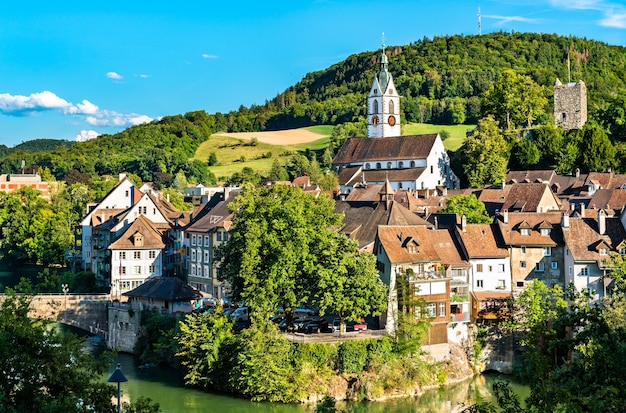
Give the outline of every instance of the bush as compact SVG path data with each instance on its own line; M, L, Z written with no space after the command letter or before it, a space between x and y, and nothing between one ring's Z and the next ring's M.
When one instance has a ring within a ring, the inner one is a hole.
M341 373L349 373L360 374L366 366L368 356L367 347L367 342L360 340L349 340L344 342L340 345L338 354L340 369Z
M393 340L389 337L384 337L380 339L372 340L368 343L367 350L368 350L367 365L368 370L372 365L379 363L384 363L391 359L394 355L394 344Z
M300 369L303 365L310 364L319 370L328 369L335 370L337 366L338 346L334 344L316 343L294 343L294 364L296 369Z

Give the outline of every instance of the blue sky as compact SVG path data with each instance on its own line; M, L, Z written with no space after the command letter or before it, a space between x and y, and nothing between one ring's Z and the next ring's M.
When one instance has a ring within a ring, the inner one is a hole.
M623 0L434 0L392 1L348 0L187 1L135 0L82 1L68 0L60 2L36 1L3 1L0 5L0 143L10 147L34 138L75 139L117 132L132 125L165 116L203 109L210 113L234 111L241 105L262 104L298 81L308 72L324 69L352 54L380 49L382 32L388 45L404 45L427 36L478 33L477 12L480 4L483 34L495 31L543 32L585 37L616 45L626 45L626 5Z

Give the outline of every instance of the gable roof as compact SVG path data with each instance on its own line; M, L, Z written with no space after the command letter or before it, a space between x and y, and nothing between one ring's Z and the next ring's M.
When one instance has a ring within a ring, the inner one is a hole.
M194 300L202 297L201 293L180 279L175 277L153 277L148 279L142 284L130 291L123 293L124 296L136 298L147 298L172 302L182 302Z
M217 204L206 204L192 220L185 230L191 232L195 232L208 233L217 228L224 227L227 231L230 227L234 214L229 211L228 206L241 191L237 190L229 191L228 199L219 201Z
M525 212L506 212L496 217L500 235L506 245L518 246L522 245L529 246L546 246L555 247L563 244L562 232L560 224L562 215L561 211L551 211L543 213ZM542 235L539 227L544 220L553 226L549 236ZM530 228L530 235L522 235L519 228ZM504 221L508 218L508 223Z
M157 229L153 223L143 215L141 215L126 229L118 239L109 245L108 249L112 250L123 249L162 249L166 246L163 241L163 233ZM133 240L134 235L138 233L143 235L143 246L135 246Z
M335 204L334 213L344 213L343 225L339 232L344 234L358 242L360 250L372 245L375 241L378 225L417 225L421 226L432 227L430 223L415 214L399 203L395 202L391 203L388 210L384 202L357 202L337 201Z
M458 228L458 233L469 258L505 258L509 256L507 249L500 245L496 236L498 232L497 225L493 224L466 224L464 228Z
M391 263L426 262L441 262L441 258L432 243L432 233L435 231L448 231L444 230L434 230L421 226L388 226L382 225L378 227L378 238L388 257ZM418 241L420 245L414 252L410 252L405 244L405 240L409 237Z
M560 203L547 184L539 183L528 183L524 184L516 184L512 185L506 197L502 206L503 210L522 212L539 212L539 208L544 197L547 193L549 195L550 203L549 208L559 209Z
M425 134L423 135L414 135L380 138L348 138L344 143L333 160L331 164L348 164L356 162L360 162L386 160L399 160L422 159L427 158L439 134Z
M599 254L599 247L604 243L613 251L617 250L623 243L626 238L626 232L618 217L605 217L605 234L601 235L598 230L598 216L594 217L586 217L582 218L570 217L569 222L569 228L564 228L563 233L565 242L571 254L575 261L596 261L600 263L604 260L609 258L609 256Z

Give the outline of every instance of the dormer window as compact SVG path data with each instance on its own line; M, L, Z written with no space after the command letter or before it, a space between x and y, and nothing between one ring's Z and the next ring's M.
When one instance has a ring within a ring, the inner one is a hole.
M363 169L369 170L370 168L370 163L366 163L365 166L365 168Z
M521 230L520 229L521 235L526 236L530 236L530 229L528 228L523 228Z
M609 255L608 254L608 249L603 247L599 249L599 254L603 256Z
M407 246L407 248L409 253L414 254L418 252L417 247L415 244L411 244Z
M381 169L381 164L382 163L378 162L376 164L376 169Z
M626 247L621 247L623 248L620 248L619 252L620 256L626 256Z
M133 245L136 247L143 247L144 245L144 237L142 234L138 233L137 233L133 235Z
M387 169L391 169L392 167L392 162L387 162Z
M401 161L399 161L398 166L398 168L403 168L404 166L403 162Z
M541 231L541 236L550 236L551 230L552 229L546 228L542 228Z

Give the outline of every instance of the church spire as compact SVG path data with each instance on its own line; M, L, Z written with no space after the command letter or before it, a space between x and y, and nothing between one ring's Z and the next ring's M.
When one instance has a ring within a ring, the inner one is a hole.
M382 37L382 48L380 58L380 65L379 70L376 74L374 80L368 99L368 137L374 137L372 138L399 136L401 135L400 124L400 97L395 89L392 76L389 72L385 41L383 32Z

